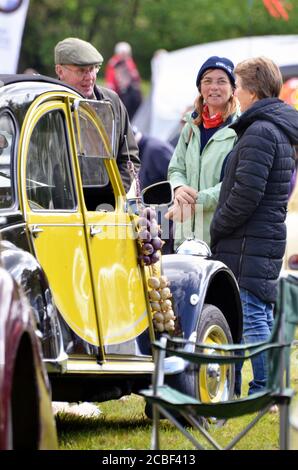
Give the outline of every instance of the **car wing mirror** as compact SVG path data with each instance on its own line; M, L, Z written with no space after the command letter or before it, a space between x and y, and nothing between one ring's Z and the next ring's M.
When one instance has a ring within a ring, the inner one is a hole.
M162 181L151 185L143 189L141 193L141 198L143 205L148 206L170 206L173 202L173 190L170 181Z

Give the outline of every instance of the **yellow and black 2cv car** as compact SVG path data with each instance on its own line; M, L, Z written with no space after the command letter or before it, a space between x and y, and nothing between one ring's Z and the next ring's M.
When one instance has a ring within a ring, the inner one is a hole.
M174 335L215 344L240 342L242 327L242 314L237 283L229 269L223 264L212 260L198 248L201 244L194 240L186 241L175 254L161 255L159 251L158 232L140 237L153 210L151 206L170 202L167 183L143 190L142 198L133 205L126 197L114 155L115 135L117 127L109 101L88 101L71 88L54 79L42 76L0 76L0 132L4 142L0 157L0 209L1 255L4 266L23 288L33 309L39 332L43 356L50 380L53 401L101 401L118 398L125 394L136 393L150 382L154 364L152 359L151 342L165 330ZM183 391L208 401L226 400L233 394L234 368L203 366L199 372L188 370L187 363L166 358L165 370L172 380L177 380ZM156 220L149 224L156 230ZM153 254L150 244L156 248Z

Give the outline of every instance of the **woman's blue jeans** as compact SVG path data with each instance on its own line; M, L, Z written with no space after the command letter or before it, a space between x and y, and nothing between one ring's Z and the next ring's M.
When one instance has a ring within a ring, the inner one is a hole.
M267 340L271 334L273 323L273 305L270 303L266 303L250 292L240 287L240 296L242 304L243 314L243 331L242 342L247 343L252 343ZM252 394L258 391L265 387L267 379L267 366L266 361L267 357L266 353L262 353L252 358L253 379L249 384L249 388L248 395ZM241 373L242 363L236 363L236 370L235 394L240 396L241 392Z

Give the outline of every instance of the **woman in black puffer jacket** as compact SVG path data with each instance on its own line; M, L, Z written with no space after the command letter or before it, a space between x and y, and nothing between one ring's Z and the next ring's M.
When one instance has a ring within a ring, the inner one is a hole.
M298 145L298 111L278 99L282 83L282 79L279 69L271 60L262 57L247 60L238 64L235 70L236 78L236 94L240 102L242 115L231 127L236 131L238 139L227 161L218 204L211 226L211 247L214 259L221 260L231 268L239 283L243 310L243 342L253 342L265 340L270 334L273 322L272 305L276 298L276 288L286 244L286 229L285 222L290 181L294 166L294 152L293 145ZM249 394L261 390L266 384L266 375L265 354L252 360L254 379L250 383ZM239 381L235 393L240 394Z

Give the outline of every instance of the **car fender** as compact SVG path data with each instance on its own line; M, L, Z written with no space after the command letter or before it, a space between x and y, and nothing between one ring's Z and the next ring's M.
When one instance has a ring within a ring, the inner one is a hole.
M1 300L0 331L0 341L3 346L0 353L0 449L10 449L12 444L10 432L11 414L13 408L14 438L13 442L18 448L23 437L22 429L29 429L34 433L27 433L28 439L24 445L35 446L41 449L57 449L57 441L54 418L52 413L50 383L42 359L40 343L36 333L36 327L32 309L27 298L23 293L22 289L5 269L0 268L0 296ZM22 407L27 407L27 418L32 419L34 424L19 428L24 414ZM25 397L29 402L21 401Z
M45 361L52 361L53 363L62 364L67 357L64 351L63 346L61 330L58 318L58 312L54 302L50 287L45 274L42 268L34 256L29 252L19 248L7 240L1 240L1 258L3 265L10 273L17 283L22 286L23 290L29 301L34 313L37 329L40 333L43 354Z
M177 254L164 255L162 261L162 268L170 283L171 292L173 297L173 305L177 323L176 330L177 334L181 334L185 339L189 339L192 333L196 330L200 317L201 312L205 303L213 304L221 310L229 325L234 342L239 344L242 334L242 309L238 286L235 277L229 268L221 262L208 259L200 256Z

